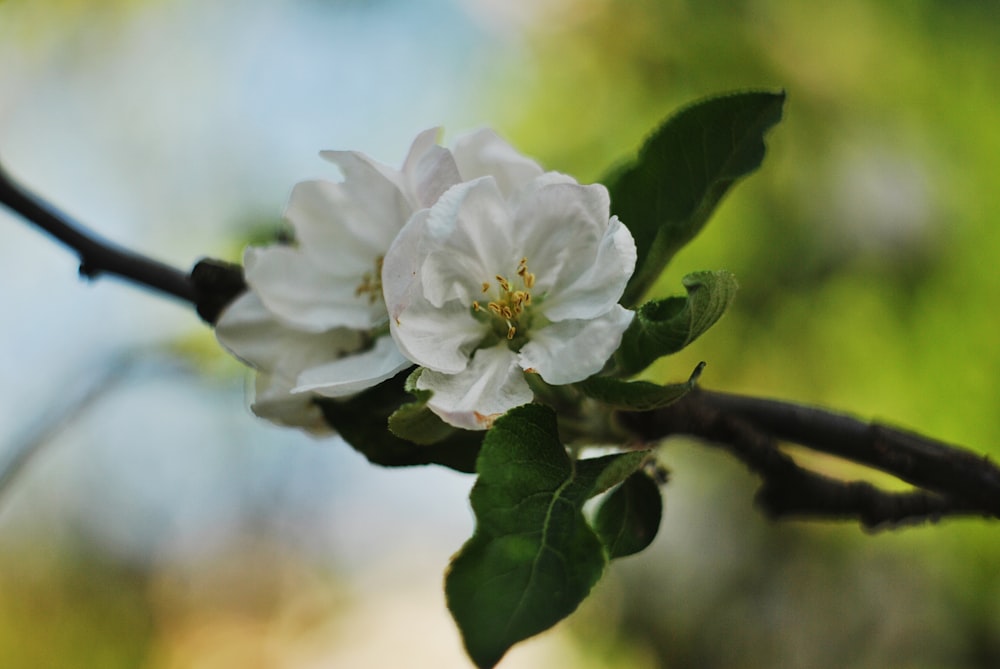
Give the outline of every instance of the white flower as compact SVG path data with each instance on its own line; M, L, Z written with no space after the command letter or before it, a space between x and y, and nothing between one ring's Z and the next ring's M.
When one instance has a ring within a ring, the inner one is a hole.
M538 374L547 384L572 384L598 372L617 347L634 314L617 304L637 261L633 236L616 217L609 217L609 195L602 185L583 186L563 175L547 173L511 190L491 175L454 186L432 208L415 213L385 255L382 278L392 334L404 355L424 368L416 387L434 391L428 406L449 424L468 429L486 429L497 416L534 398L524 372Z
M458 140L452 152L436 144L437 128L421 133L414 142L401 170L393 169L357 152L327 151L320 154L341 168L343 182L307 181L295 185L284 215L294 232L295 244L246 249L244 259L248 293L227 307L216 326L217 337L224 346L259 372L254 412L277 423L321 430L322 418L312 400L317 396L347 397L393 376L412 364L398 349L388 331L388 316L382 294L381 265L390 244L413 213L432 205L448 188L462 180L491 174L510 191L543 172L539 166L516 152L491 131L479 131Z
M255 414L280 425L299 427L318 434L331 431L310 394L299 390L310 372L349 360L370 367L365 376L390 376L397 371L385 349L387 344L394 351L398 350L388 337L383 337L372 349L344 358L345 352L357 352L364 346L365 332L346 328L335 328L319 334L293 328L282 322L266 309L256 293L248 291L233 302L224 312L216 324L216 335L225 346L245 362L258 370L255 386L255 399L251 407ZM344 387L351 392L357 392L367 386L356 380L354 388Z

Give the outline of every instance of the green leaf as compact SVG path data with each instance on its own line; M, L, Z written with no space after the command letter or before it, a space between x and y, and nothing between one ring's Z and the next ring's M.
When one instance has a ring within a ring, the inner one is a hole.
M583 481L592 481L587 498L600 494L623 482L647 462L651 456L651 450L646 449L632 451L593 458L576 460L576 476Z
M633 452L573 462L558 438L555 412L538 404L515 408L497 420L485 437L477 464L479 476L470 497L477 521L475 533L453 560L446 577L445 588L448 605L460 629L469 655L479 667L493 667L513 644L545 630L575 610L602 574L606 561L604 545L582 515L582 506L589 497L628 478L649 454Z
M353 447L373 463L384 466L407 466L427 464L440 464L462 472L473 472L484 433L455 429L442 423L438 424L426 415L425 398L418 397L417 402L406 402L413 397L406 390L406 378L410 371L404 371L393 378L344 401L325 399L317 401L327 422ZM389 428L390 417L399 434L394 434ZM406 437L415 437L419 443Z
M618 373L627 376L640 372L660 357L677 352L691 343L716 323L733 301L738 288L735 277L727 271L704 271L690 274L683 278L682 282L688 293L687 297L674 297L648 302L637 309L636 315L623 337L622 342L615 356Z
M781 118L785 96L783 92L746 92L708 99L689 106L668 119L647 139L634 162L618 169L606 178L612 201L612 210L632 232L638 251L636 270L621 301L627 306L637 304L677 251L697 235L723 197L736 181L757 169L762 163L765 153L764 136Z
M595 517L594 527L612 559L632 555L641 551L650 545L657 533L662 515L662 500L658 484L644 473L639 471L634 473L604 500Z
M627 381L611 377L594 376L573 385L587 396L617 409L632 411L649 411L670 404L684 396L694 388L704 363L701 363L686 383L661 385L645 381Z

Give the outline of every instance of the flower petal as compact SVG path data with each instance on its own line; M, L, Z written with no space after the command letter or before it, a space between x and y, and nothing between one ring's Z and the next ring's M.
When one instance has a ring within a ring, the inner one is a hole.
M473 318L470 309L455 300L438 309L423 296L419 272L426 246L431 243L427 226L431 210L423 210L416 213L399 234L386 254L382 271L383 292L389 314L390 333L405 356L418 364L443 373L457 373L467 367L469 355L485 334L486 326Z
M587 250L596 245L607 224L607 210L601 215L601 191L565 180L555 173L548 173L530 183L513 201L512 232L518 252L527 259L527 265L535 275L535 289L539 295L559 290L563 283L562 278L568 265L578 275L594 255Z
M361 343L361 333L343 328L323 333L310 333L290 328L279 321L265 307L257 295L249 292L236 299L221 315L216 325L216 334L219 342L237 357L257 369L256 392L251 408L255 414L277 424L302 428L317 434L332 432L313 402L314 396L306 394L292 395L291 391L303 370L335 360L343 354L357 349Z
M396 185L356 154L344 152L338 159L345 174L345 181L341 183L317 180L301 182L294 187L283 215L292 226L300 248L318 262L327 266L338 267L341 274L355 273L369 269L375 257L382 254L412 212L412 208Z
M593 319L558 321L531 333L531 339L518 354L520 366L527 371L537 372L548 384L559 385L580 381L600 371L606 362L619 346L624 333L635 313L615 304L611 310Z
M422 133L416 138L404 163L402 171L414 209L431 207L447 189L461 181L457 165L451 152L436 143L440 132L440 128L433 128Z
M283 367L293 369L292 379L311 363L331 361L361 346L362 338L358 331L341 328L319 333L308 332L291 328L277 319L265 306L257 294L247 292L240 296L223 311L215 326L216 337L222 345L240 359L257 369L272 373Z
M383 291L390 317L390 331L403 353L416 363L442 373L455 374L465 369L470 355L488 332L490 325L474 318L472 308L473 295L481 292L482 283L499 273L503 261L510 258L510 242L506 235L507 210L492 178L484 178L476 181L457 185L447 192L433 208L416 213L396 238L386 255L383 265ZM510 268L505 273L516 271L516 259Z
M453 374L466 369L472 352L488 333L488 325L475 319L469 308L456 301L451 301L438 308L417 294L412 299L407 309L390 321L390 332L405 356L417 364L442 373Z
M412 143L403 164L402 172L405 174L414 171L416 164L435 146L439 145L439 139L442 133L442 127L434 127L425 130L419 133Z
M433 305L442 306L447 300L460 299L467 308L481 291L482 282L493 282L496 275L510 275L517 270L518 257L512 246L510 212L493 178L486 177L457 185L444 194L428 214L422 247L427 259L420 266L420 278L424 295Z
M314 396L303 394L291 395L292 381L272 374L258 373L255 385L255 398L250 407L254 414L278 425L301 428L316 435L332 434L333 430L325 420L321 411L314 401Z
M391 337L383 336L378 339L371 350L347 356L326 364L308 368L299 375L296 386L290 390L294 394L311 392L328 397L343 397L357 393L390 378L404 369L413 365L400 351Z
M321 332L335 327L370 328L385 322L387 316L381 299L370 300L368 295L359 295L356 288L362 284L362 275L352 278L330 274L325 266L320 268L297 248L277 245L264 248L248 248L244 255L245 274L247 282L258 295L267 309L290 324L311 332ZM375 271L375 261L372 257L369 273Z
M417 381L417 388L434 391L427 406L446 422L456 427L471 430L486 430L498 416L515 407L532 401L533 394L517 364L516 355L503 344L493 347L476 351L467 369L457 374L443 374L428 370L423 371Z
M607 222L606 217L595 216L587 211L588 207L599 212L601 207L600 191L579 184L571 177L557 172L547 172L524 185L518 193L509 199L513 219L512 234L516 246L528 260L529 266L537 268L536 284L541 292L552 287L567 261L575 257L574 248L585 246L599 236Z
M549 320L556 321L567 319L589 319L605 312L621 298L626 285L634 270L637 254L634 240L630 232L616 217L612 217L597 244L584 249L577 247L572 258L564 267L557 286L553 287L552 297L543 304L542 311ZM581 258L587 261L581 273Z
M494 176L502 194L507 198L525 184L543 173L542 168L534 161L520 154L508 143L491 130L484 129L456 138L452 151L462 180L467 181L486 176Z

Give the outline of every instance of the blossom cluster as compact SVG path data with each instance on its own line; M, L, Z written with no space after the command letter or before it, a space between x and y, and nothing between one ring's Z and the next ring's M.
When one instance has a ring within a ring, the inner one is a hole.
M636 262L636 246L629 230L611 213L608 192L602 185L581 185L567 175L546 171L488 129L460 137L449 150L437 143L437 128L420 133L398 171L357 152L327 151L320 155L338 166L344 178L338 182L316 180L299 183L293 189L284 215L294 234L293 243L247 248L244 261L248 290L225 310L216 325L217 338L228 350L257 370L254 412L274 422L320 432L328 429L315 402L316 398L347 398L416 365L421 368L415 387L432 392L428 407L448 424L465 429L485 429L505 411L534 400L530 375L551 386L578 382L600 371L617 347L634 314L618 304Z

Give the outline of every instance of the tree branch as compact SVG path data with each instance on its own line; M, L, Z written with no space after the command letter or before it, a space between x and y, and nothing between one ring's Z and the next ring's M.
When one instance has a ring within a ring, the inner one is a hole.
M781 401L761 399L696 389L674 404L650 412L621 414L622 423L645 441L656 441L671 435L690 435L723 447L737 457L764 480L755 501L771 518L802 517L838 519L856 519L869 529L936 520L944 516L971 515L1000 518L1000 470L987 458L942 442L880 424L870 424L842 414ZM844 482L805 469L778 447L782 440L884 471L916 487L911 492L887 492L865 482Z
M620 414L622 424L644 441L653 442L674 434L689 435L723 446L764 479L756 501L770 517L854 518L870 528L933 520L946 516L973 515L1000 518L1000 469L985 457L939 441L877 423L868 423L826 410L789 403L696 389L674 404L649 412ZM221 312L246 287L240 266L203 258L189 274L104 240L13 181L0 166L0 202L74 251L79 255L81 275L92 279L108 273L193 304L203 319L213 324ZM805 469L778 448L781 441L794 443L886 472L916 487L912 492L886 492L866 482L843 482Z
M245 289L241 269L237 266L208 259L201 260L190 274L148 257L121 247L101 238L39 197L29 192L14 181L0 165L0 203L19 215L77 253L80 260L79 274L92 280L103 274L115 275L134 283L191 303L205 321L213 323L227 303Z

